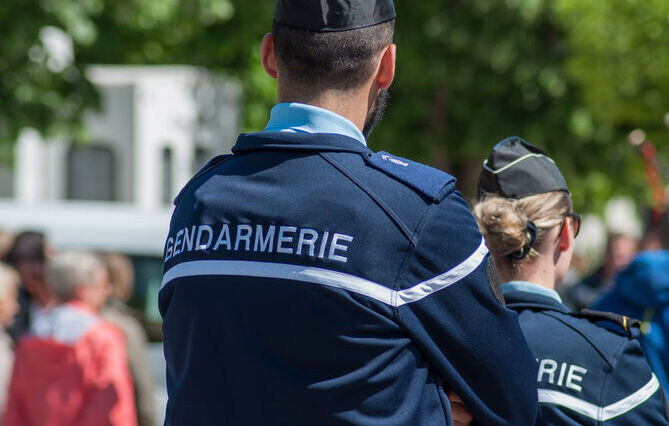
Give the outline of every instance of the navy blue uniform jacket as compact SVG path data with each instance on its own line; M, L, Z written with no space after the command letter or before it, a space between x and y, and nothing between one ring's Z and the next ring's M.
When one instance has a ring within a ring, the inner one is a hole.
M449 388L458 393L481 425L532 425L537 411L536 364L520 330L517 315L496 302L486 280L487 249L465 202L454 188L454 178L435 169L385 153L374 153L354 139L339 135L265 132L241 135L230 156L216 157L193 178L177 199L165 250L165 270L159 303L162 314L169 400L166 424L171 425L443 425L450 424L450 407L445 393Z
M539 425L667 425L664 415L664 398L662 388L649 366L638 342L629 336L616 333L599 326L588 319L572 316L566 306L549 297L521 291L504 291L508 307L519 312L520 323L528 342L538 361Z

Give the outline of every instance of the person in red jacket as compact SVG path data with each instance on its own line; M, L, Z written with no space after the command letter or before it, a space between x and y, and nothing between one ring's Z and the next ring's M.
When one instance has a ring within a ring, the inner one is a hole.
M107 272L100 260L90 253L70 251L57 255L47 266L47 280L50 289L61 303L39 313L34 317L29 334L22 338L18 343L4 422L6 426L136 426L136 415L133 390L129 372L124 338L116 327L100 318L97 313L107 299Z

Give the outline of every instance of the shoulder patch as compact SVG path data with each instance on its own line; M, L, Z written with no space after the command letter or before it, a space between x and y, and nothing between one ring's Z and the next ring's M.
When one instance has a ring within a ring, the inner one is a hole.
M454 191L456 179L452 176L442 171L420 163L390 154L386 152L381 151L373 154L368 154L364 156L366 163L370 166L379 170L412 188L426 197L434 201L439 201L449 194Z
M232 154L225 154L217 156L213 158L198 171L184 186L174 200L175 207L179 202L187 189L195 180L214 167L218 166L220 164L224 161L232 157Z
M619 326L627 333L631 335L633 333L633 329L637 329L641 327L641 320L635 319L622 315L610 312L599 311L587 309L583 309L577 313L571 313L571 315L581 318L587 319L594 322L607 321L611 322Z

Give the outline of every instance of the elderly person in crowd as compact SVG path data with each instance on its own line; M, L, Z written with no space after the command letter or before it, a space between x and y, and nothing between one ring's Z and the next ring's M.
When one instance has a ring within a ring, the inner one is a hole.
M5 409L7 397L7 389L13 366L14 356L11 339L5 330L5 327L10 327L19 308L17 300L17 291L19 280L17 273L12 268L7 265L0 263L0 419Z
M97 313L104 305L108 296L107 271L99 259L90 253L70 251L60 254L48 263L46 273L49 289L57 300L56 305L35 315L29 333L18 343L4 426L31 426L35 425L64 426L95 426L99 425L132 426L137 425L134 398L127 362L126 347L122 334L116 327L100 318Z

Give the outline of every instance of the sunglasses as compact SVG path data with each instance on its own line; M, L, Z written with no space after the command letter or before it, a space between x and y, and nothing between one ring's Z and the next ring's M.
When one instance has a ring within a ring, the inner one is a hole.
M575 237L579 234L582 219L581 215L573 212L565 213L565 217L561 225L560 230L560 234L561 234L565 224L566 220L567 216L568 217L572 218L573 227L574 231L574 237Z

